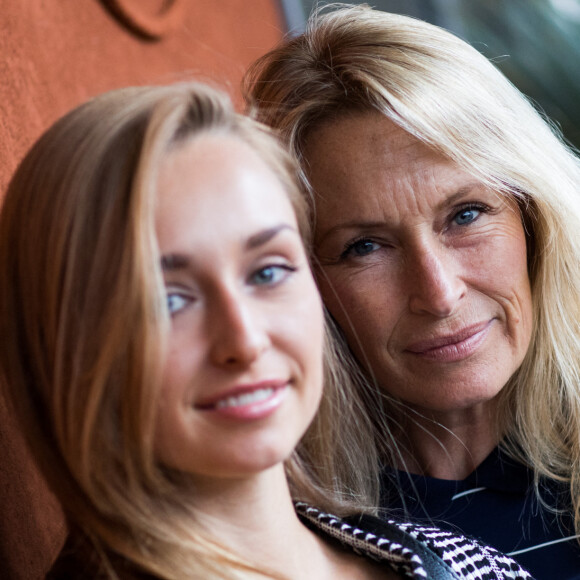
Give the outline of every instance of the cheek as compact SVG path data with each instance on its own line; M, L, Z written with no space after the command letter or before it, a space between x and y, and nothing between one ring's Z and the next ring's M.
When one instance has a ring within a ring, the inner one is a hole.
M170 337L167 346L167 351L162 371L159 398L159 405L157 413L159 418L158 423L163 424L178 424L183 420L183 416L192 404L196 394L195 386L204 383L206 374L203 363L204 349L196 340L187 340L179 333Z
M178 336L173 336L169 341L166 359L163 367L161 395L165 401L176 400L184 400L186 395L187 387L191 382L191 378L199 365L199 361L196 360L197 356L196 350L192 344L188 344Z
M335 271L331 268L327 271L321 269L317 274L317 278L325 305L346 336L353 349L358 342L357 338L372 345L374 338L390 334L390 329L396 324L394 319L401 307L401 300L397 301L398 294L393 283L395 276L378 267L374 267L354 273L347 274Z
M295 319L298 323L296 331L296 339L305 356L312 361L317 361L316 366L319 366L318 361L322 360L322 356L324 341L324 330L325 326L323 305L322 300L313 281L312 284L313 292L311 298ZM303 340L306 336L311 338L308 340Z
M189 342L173 336L169 343L162 375L156 413L154 437L154 450L157 460L168 466L181 469L183 458L190 456L196 433L192 428L195 423L195 416L192 405L197 393L195 386L205 383L206 375L202 367L201 352L198 344L194 346Z
M370 298L366 290L366 281L358 279L356 275L343 273L339 268L322 268L316 272L317 280L324 303L326 307L338 323L345 328L348 324L349 319L355 312L364 316L364 314Z
M176 455L178 456L181 448L182 434L181 424L183 419L179 411L180 405L173 399L174 392L164 386L160 394L156 417L154 437L154 451L156 459L160 462L166 465L174 465Z
M512 256L505 261L512 263L511 276L512 274L511 287L511 294L513 297L513 318L512 323L517 334L516 339L524 353L527 349L531 340L533 321L533 306L531 290L531 285L528 272L525 240L519 244L519 251L516 252L516 244L514 244ZM506 273L506 276L510 273L509 269Z
M296 302L300 307L294 310L281 327L284 331L283 336L292 337L292 344L288 346L295 352L295 356L307 382L308 391L307 395L310 402L317 408L322 390L323 376L324 314L321 299L313 279L311 279L304 289L302 299Z
M483 275L482 280L486 279L494 286L497 293L514 305L515 309L520 312L522 316L531 317L531 286L528 272L526 239L522 227L518 227L512 235L500 240L494 247L482 252L487 258L479 257L479 268Z
M519 221L505 230L504 236L497 236L494 244L488 243L473 262L471 266L476 288L499 304L502 311L501 317L504 321L506 335L518 357L522 359L527 351L531 338L533 322L533 311L531 291L527 261L527 245L523 228Z

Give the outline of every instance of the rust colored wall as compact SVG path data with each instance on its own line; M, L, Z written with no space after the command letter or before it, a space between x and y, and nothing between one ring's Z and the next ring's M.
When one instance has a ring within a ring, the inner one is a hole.
M156 39L137 34L121 24L114 11L115 6L129 8L127 21L139 25L144 23L150 32L163 32L158 16L164 4L164 0L3 0L0 21L0 189L2 194L18 162L32 143L47 126L69 109L91 96L112 88L135 84L158 84L192 77L217 82L236 95L241 76L249 63L276 43L282 37L283 25L276 0L173 0L173 6L182 11L175 16L172 28ZM33 466L20 435L0 397L0 577L18 580L34 580L42 577L64 539L65 529L58 507Z
M184 15L177 29L156 41L144 40L122 27L105 7L106 2L95 0L70 1L56 0L3 0L0 22L0 191L4 190L8 178L20 158L37 135L61 114L90 96L123 85L169 82L190 75L209 79L226 80L235 91L245 67L280 39L282 26L277 0L177 0L183 5ZM163 0L116 0L126 5L141 8L141 13L151 15L163 5Z

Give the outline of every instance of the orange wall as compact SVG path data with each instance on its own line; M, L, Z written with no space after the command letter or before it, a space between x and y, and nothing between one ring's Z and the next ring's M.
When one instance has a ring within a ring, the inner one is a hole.
M277 0L173 0L184 11L174 30L157 40L144 40L123 27L105 7L105 3L125 5L138 14L152 18L165 0L84 0L74 1L52 0L3 0L0 27L0 191L4 191L9 175L34 138L57 117L89 96L116 87L131 84L162 83L192 76L227 82L235 92L245 66L280 39L283 27Z
M134 84L157 84L193 77L212 81L229 88L239 103L238 84L247 65L279 40L284 32L277 0L173 0L172 6L179 12L167 14L174 20L167 32L160 25L164 0L3 0L0 24L0 197L19 160L42 131L64 112L91 96L112 88ZM59 509L30 461L20 436L4 403L0 397L0 577L18 580L40 579L63 541L65 530ZM162 33L158 38L147 38L130 30L109 10L110 6L119 6L127 21L147 24L146 30Z

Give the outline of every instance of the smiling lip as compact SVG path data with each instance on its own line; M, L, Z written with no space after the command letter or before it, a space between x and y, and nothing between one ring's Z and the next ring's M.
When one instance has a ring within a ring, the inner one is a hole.
M277 380L269 380L251 384L239 385L225 392L194 405L197 410L211 412L223 417L242 420L250 420L263 418L273 413L280 405L284 399L289 385L289 381Z
M492 324L493 320L467 327L452 335L433 338L428 340L416 342L407 347L405 351L433 361L444 362L455 362L469 357L481 346L488 334Z

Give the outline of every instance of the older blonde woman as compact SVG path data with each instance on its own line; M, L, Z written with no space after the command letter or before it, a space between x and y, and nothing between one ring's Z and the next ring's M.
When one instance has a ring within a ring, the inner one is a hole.
M427 518L477 536L517 558L539 578L579 578L580 563L580 299L580 162L554 129L490 62L473 48L446 31L418 20L359 7L343 7L313 15L304 34L281 44L257 62L247 78L248 99L262 120L280 131L301 162L303 183L313 208L317 277L327 307L341 331L371 396L369 410L384 450L383 506L404 509L416 518Z

